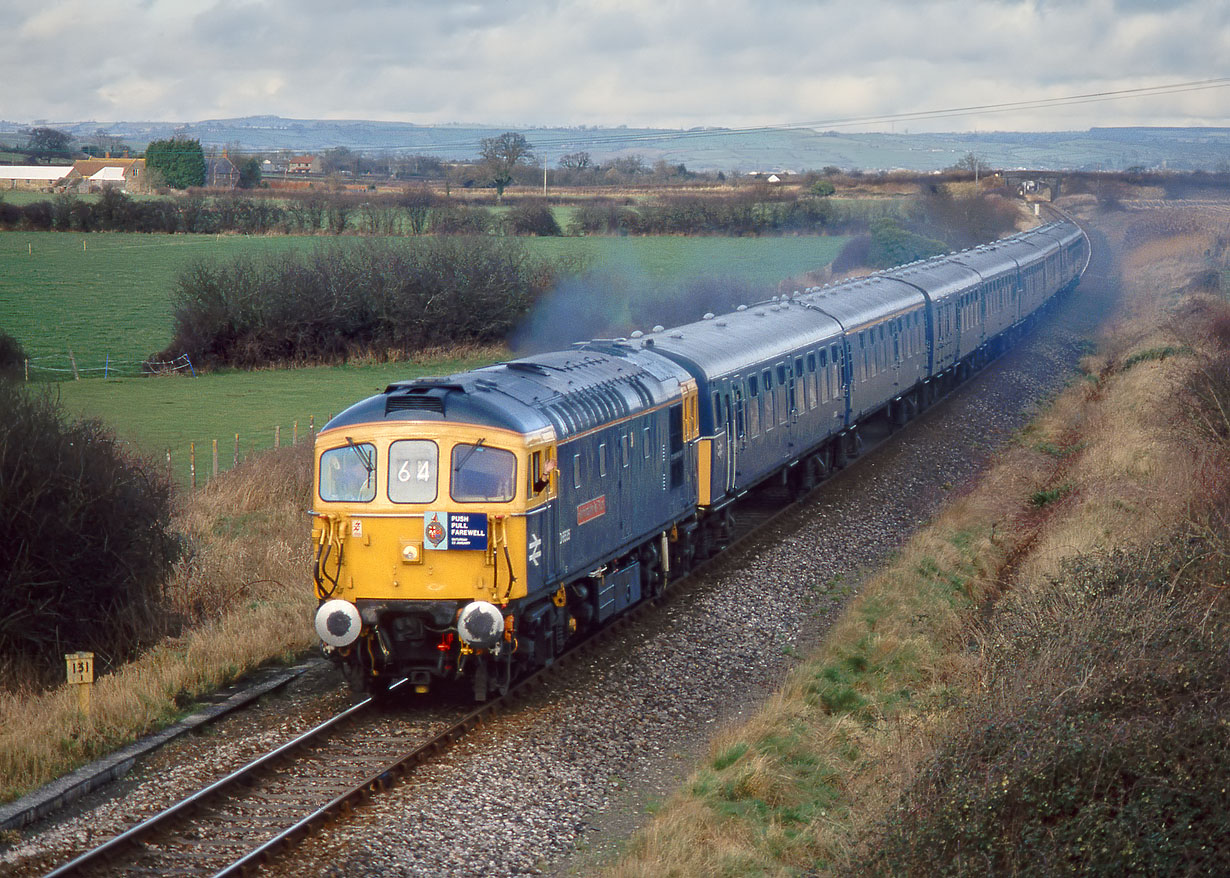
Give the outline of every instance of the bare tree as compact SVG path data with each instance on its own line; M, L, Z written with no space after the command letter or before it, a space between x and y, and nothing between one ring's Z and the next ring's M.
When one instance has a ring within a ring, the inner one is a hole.
M479 148L483 164L497 190L497 199L502 199L503 191L513 179L513 172L519 163L527 163L533 159L533 149L524 136L515 132L505 132L497 137L483 139Z
M592 166L592 160L589 152L584 151L574 153L561 155L558 162L559 168L570 170L584 170Z
M49 156L67 156L69 152L70 138L68 134L62 131L47 127L37 127L29 130L28 141L28 149L31 153Z
M981 177L987 176L992 170L991 166L980 156L971 151L968 153L953 166L953 170L961 170L968 171L974 174L976 182Z

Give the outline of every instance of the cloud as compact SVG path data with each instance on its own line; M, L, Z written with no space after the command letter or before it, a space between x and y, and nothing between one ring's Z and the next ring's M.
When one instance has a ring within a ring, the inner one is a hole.
M0 114L12 119L192 119L265 114L293 117L364 118L442 123L733 126L819 121L1113 90L1216 77L1230 51L1230 5L1221 0L1187 0L1165 6L1143 0L870 0L859 3L802 0L475 0L341 4L324 0L217 0L205 7L166 0L99 2L50 0L9 11L10 26L0 37L0 78L8 87ZM1171 99L1151 97L1016 114L960 117L927 124L927 128L1065 128L1104 124L1229 124L1225 89Z

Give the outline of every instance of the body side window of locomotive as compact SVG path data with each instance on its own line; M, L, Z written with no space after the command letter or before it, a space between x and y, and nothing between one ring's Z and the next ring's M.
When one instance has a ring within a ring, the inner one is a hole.
M514 498L516 482L516 455L510 451L484 445L481 441L475 444L459 443L453 447L450 486L450 495L456 502L508 502Z
M578 453L573 455L573 481L575 489L580 489L582 484L582 455Z
M388 454L389 464L389 477L387 491L389 500L396 503L430 503L436 499L438 491L437 482L439 448L433 440L401 440L391 443Z
M319 492L321 500L328 502L369 502L375 499L376 483L376 447L369 443L356 443L348 439L348 444L325 451L320 457Z
M650 456L652 443L651 440L651 427L648 425L643 428L643 458L647 460Z
M682 486L684 481L684 421L683 404L671 405L668 412L669 418L670 468L670 483L672 489Z
M598 477L605 477L607 469L606 464L606 442L598 443L597 451L598 469Z

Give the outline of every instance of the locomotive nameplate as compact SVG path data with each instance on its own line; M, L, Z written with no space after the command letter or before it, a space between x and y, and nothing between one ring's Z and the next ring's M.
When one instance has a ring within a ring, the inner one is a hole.
M448 525L449 533L448 540L449 548L463 550L486 550L488 541L487 526L487 517L485 513L448 513Z
M606 504L605 495L600 496L582 504L577 507L577 524L581 525L604 515L606 511Z
M486 513L452 513L445 511L429 511L424 516L424 548L430 550L470 550L485 551L488 546L488 526Z

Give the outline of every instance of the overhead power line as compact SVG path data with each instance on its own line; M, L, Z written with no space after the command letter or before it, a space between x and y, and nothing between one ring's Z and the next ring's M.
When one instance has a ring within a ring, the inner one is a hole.
M602 147L779 132L845 128L865 125L964 117L974 115L1054 108L1137 98L1163 96L1229 87L1230 77L1223 77L1153 86L996 103L853 117L839 117L806 121L730 128L699 128L663 131L608 131L595 134L590 129L581 136L572 135L535 138L532 145L535 149L568 147L583 139L585 145ZM480 140L462 140L446 144L399 148L421 153L481 147Z

